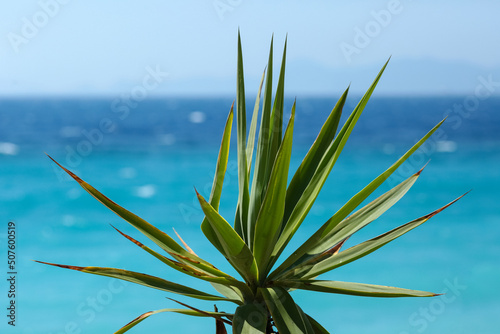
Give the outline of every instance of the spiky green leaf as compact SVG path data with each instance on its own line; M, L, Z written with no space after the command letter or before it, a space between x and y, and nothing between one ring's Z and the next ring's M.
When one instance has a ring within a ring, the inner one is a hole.
M349 282L314 280L292 280L290 281L280 281L279 284L283 286L298 289L329 293L373 297L432 297L438 294L428 292L387 286Z
M401 199L415 183L422 171L421 170L360 209L340 223L337 228L330 232L322 241L319 252L312 250L301 258L298 265L290 267L277 277L301 277L306 273L313 270L314 267L318 266L320 262L324 261L333 255L330 250L333 246L338 244L376 219L389 209ZM321 250L327 247L327 250Z
M141 285L186 296L193 298L205 300L220 300L238 302L222 297L210 294L182 285L168 281L158 277L136 272L116 268L96 267L84 267L64 265L44 262L40 261L35 261L40 263L83 272L91 274L105 276L119 279Z
M254 173L251 188L251 193L249 205L248 220L248 229L247 234L249 237L249 246L253 248L253 243L255 228L255 224L269 180L266 174L267 166L274 163L269 158L269 135L272 101L272 82L273 60L273 41L271 40L264 93L263 98L263 105L261 115L261 119L258 137Z
M282 141L282 130L284 106L284 87L285 79L286 57L287 41L285 38L285 45L284 43L283 53L280 71L271 117L270 129L269 138L269 161L273 163L276 158ZM270 175L272 166L272 164L267 166L266 175Z
M288 258L283 263L274 273L279 273L285 269L295 264L296 261L300 261L303 255L313 250L317 253L319 251L325 251L333 245L324 245L323 242L324 238L344 219L360 204L370 195L402 164L441 126L444 121L444 119L432 129L408 151L389 168L371 182L353 197L325 223L301 246Z
M390 242L422 224L460 199L463 195L444 206L436 210L431 213L400 226L388 232L369 240L352 247L320 262L311 269L303 278L311 278L339 267L347 264L371 253Z
M305 190L309 184L321 161L324 157L333 140L334 140L344 105L348 94L349 88L347 88L338 101L323 125L317 137L304 158L300 165L297 169L289 185L287 190L285 214L284 215L284 221L287 222L290 215Z
M229 153L230 141L233 117L233 107L232 105L226 123L217 161L217 165L211 192L209 202L214 209L218 210L223 184L225 174L227 167ZM208 240L220 251L222 248L214 231L205 216L200 227Z
M276 261L303 221L311 208L332 169L344 147L355 125L368 102L380 79L388 63L388 60L380 71L368 90L355 108L335 139L330 145L320 160L320 164L317 168L292 211L285 225L283 232L276 245L270 264L271 267ZM288 267L301 255L302 247L298 252L294 252L293 256L285 261L278 271ZM338 105L343 103L341 98ZM308 246L307 242L304 247Z
M137 229L161 248L170 254L178 260L182 262L187 263L205 272L218 276L230 276L223 273L208 262L190 253L181 246L167 234L157 228L138 216L120 206L107 197L76 175L61 165L55 160L49 156L48 157L80 184L79 185L100 202L115 213Z
M193 277L213 283L217 283L226 287L234 293L230 299L241 300L237 293L232 289L235 289L241 293L241 290L248 292L248 287L244 283L239 281L224 273L225 277L211 275L197 269L187 264L170 259L160 254L124 233L117 229L113 225L113 228L123 236L170 267L178 271Z
M246 155L246 118L245 95L242 52L241 47L241 39L239 31L238 33L238 48L237 71L237 100L236 98L237 110L236 118L237 120L237 147L238 165L239 199L238 197L237 212L235 222L235 229L240 235L244 241L248 244L247 225L249 201L249 179Z
M260 105L261 94L265 76L265 72L264 70L261 80L255 102L252 117L248 138L246 152L247 157L246 158L248 166L247 174L250 175L253 156L255 145L258 117Z
M253 255L249 248L244 241L224 218L198 193L197 194L200 204L208 220L216 234L219 242L222 246L222 253L231 264L248 283L256 282L258 275L257 266Z
M282 144L279 151L272 170L267 190L255 226L255 235L253 251L261 276L261 280L265 279L267 265L275 244L279 236L285 205L286 190L288 178L288 171L290 162L292 146L295 109L295 103L294 103L289 121Z
M346 134L347 124L353 124L351 118L347 121L342 130L343 136L339 135L336 140L332 143L348 93L348 89L346 89L327 119L318 136L303 160L293 177L287 190L287 194L281 235L275 246L268 270L272 267L307 215L340 153L339 146L343 137ZM354 118L354 114L350 116Z

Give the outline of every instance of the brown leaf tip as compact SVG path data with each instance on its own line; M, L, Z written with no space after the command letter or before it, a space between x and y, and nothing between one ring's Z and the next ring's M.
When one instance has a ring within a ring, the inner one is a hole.
M116 231L129 240L140 247L144 247L144 245L138 241L134 239L128 235L122 232L112 225L111 225Z
M75 174L66 168L64 167L60 164L54 159L49 155L46 153L47 156L62 169L67 173L74 179L79 183L83 183L84 181L79 177Z
M418 172L413 175L417 176L421 176L420 175L425 168L430 162L430 159Z
M469 190L468 192L467 192L454 200L446 205L425 216L426 219L430 219L431 218L437 214L441 212L459 200L470 192Z
M58 267L80 271L81 271L86 268L83 267L73 266L68 265L64 265L51 263L40 261L35 260L35 262L43 264L45 264Z

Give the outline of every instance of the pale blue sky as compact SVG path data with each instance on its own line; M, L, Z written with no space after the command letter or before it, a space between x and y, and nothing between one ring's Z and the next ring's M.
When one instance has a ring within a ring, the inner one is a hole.
M244 59L249 92L254 91L265 65L271 34L275 36L276 61L288 32L288 63L287 86L290 93L325 94L342 91L351 81L354 92L364 90L388 57L392 55L391 63L380 86L382 94L473 93L480 76L500 82L500 19L500 1L491 0L467 1L390 0L378 1L282 1L218 0L196 1L112 1L41 0L10 1L2 0L0 15L0 95L115 95L125 93L142 84L151 69L169 74L147 89L150 95L174 94L234 94L237 30L240 26L243 41Z

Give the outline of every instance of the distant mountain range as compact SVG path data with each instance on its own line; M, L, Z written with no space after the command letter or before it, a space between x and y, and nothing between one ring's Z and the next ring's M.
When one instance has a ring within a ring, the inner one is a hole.
M500 68L484 68L468 63L427 59L399 59L393 56L376 90L376 96L397 95L474 95L477 86L486 81L490 82L490 89L494 95L500 96ZM330 67L309 60L291 59L287 61L286 85L285 89L288 96L313 95L338 97L350 84L350 95L362 95L372 82L386 61L368 65L352 65ZM235 96L235 72L225 72L216 76L209 74L185 77L180 69L172 69L172 74L167 76L155 89L147 92L148 96ZM23 95L52 96L119 96L130 94L142 81L121 80L110 85L96 86L88 83L75 86L67 85L64 89L58 86L49 87L32 86L22 88L25 92L16 94L15 82L0 81L0 96ZM255 96L262 73L251 72L246 69L245 77L247 94ZM274 85L276 85L278 73L277 65L275 65ZM35 89L34 93L28 90Z
M494 95L500 95L500 68L482 68L472 64L449 61L443 61L424 59L396 59L392 58L377 88L377 94L388 95L435 95L472 94L480 83L479 76L496 83ZM339 94L351 83L351 92L355 94L362 94L369 86L383 65L383 61L376 65L362 66L328 67L310 61L300 60L291 60L287 63L286 90L288 94L327 95L332 93ZM235 78L233 76L214 78L202 77L179 80L170 77L165 88L167 94L174 94L233 95ZM253 75L246 75L246 93L255 93L261 76Z

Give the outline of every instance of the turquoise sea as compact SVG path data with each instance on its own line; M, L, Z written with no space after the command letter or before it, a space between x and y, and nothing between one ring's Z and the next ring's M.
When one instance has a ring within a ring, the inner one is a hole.
M45 157L47 153L112 199L175 237L174 228L196 253L223 269L234 273L203 235L199 227L203 217L196 200L193 186L205 195L209 193L222 131L233 98L165 98L134 102L117 99L0 99L0 285L1 333L46 334L112 333L140 314L157 309L179 307L167 296L206 310L213 310L213 302L192 301L187 298L116 280L38 264L35 260L73 265L115 267L154 274L175 282L214 292L210 286L174 272L118 234L110 224L148 245L146 238L96 201ZM370 198L377 196L429 163L414 187L396 206L349 241L348 247L433 211L470 190L464 198L420 227L363 259L327 274L321 278L387 285L445 293L435 298L377 299L296 291L292 294L306 312L313 315L332 333L416 334L471 333L497 334L500 327L500 144L500 98L477 99L472 96L442 97L376 97L371 100L309 215L289 247L290 252L311 234L352 196L387 168L417 140L448 114L448 119L441 129ZM292 169L297 167L335 102L331 98L298 97ZM214 333L214 320L163 313L147 319L129 333ZM15 326L8 325L10 276L7 264L8 222L14 222L16 235L15 264ZM237 192L236 153L232 150L220 211L231 222L234 214ZM348 115L358 101L352 97L343 112ZM218 303L219 310L232 312L232 304ZM286 101L286 110L290 110L292 99Z

